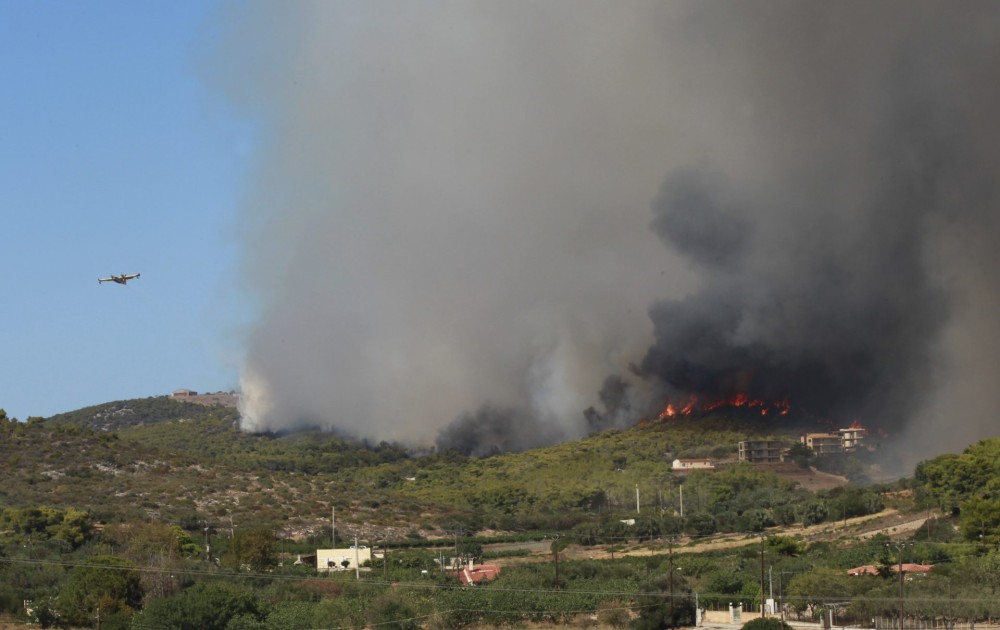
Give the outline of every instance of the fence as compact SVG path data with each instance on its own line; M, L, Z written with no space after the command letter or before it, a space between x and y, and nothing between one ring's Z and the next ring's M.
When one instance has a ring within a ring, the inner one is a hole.
M794 628L834 630L843 629L880 630L900 630L899 618L879 617L870 619L868 623L838 624L836 617L827 609L820 620L794 619L786 616L784 620ZM994 623L977 622L966 620L905 618L902 630L1000 630L1000 624ZM740 625L761 617L760 612L748 611L738 603L725 609L715 610L703 610L701 614L701 625ZM768 614L772 618L780 618L781 614Z

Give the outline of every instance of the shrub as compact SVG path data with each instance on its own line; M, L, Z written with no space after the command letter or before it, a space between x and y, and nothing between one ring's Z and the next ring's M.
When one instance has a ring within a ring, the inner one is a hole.
M777 618L769 617L771 618L759 618L749 621L742 626L740 630L793 630L789 624Z
M604 626L615 628L624 628L628 626L631 620L630 610L628 602L620 600L613 600L600 603L597 612L597 621Z

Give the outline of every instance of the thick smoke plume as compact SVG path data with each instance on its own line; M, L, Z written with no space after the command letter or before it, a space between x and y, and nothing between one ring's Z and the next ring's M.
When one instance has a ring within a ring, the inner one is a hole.
M551 425L540 423L536 417L518 409L503 409L485 406L474 413L464 413L448 426L439 432L435 446L442 451L453 450L476 457L483 457L508 452L516 452L543 445L551 444L562 438L563 434Z
M802 412L845 426L856 419L903 444L906 430L946 388L962 360L941 343L948 324L969 326L964 309L976 296L996 296L997 280L981 284L956 275L973 255L997 259L995 247L971 241L969 229L997 236L996 156L997 122L988 112L997 105L997 89L987 76L1000 69L999 48L982 29L985 23L997 25L997 7L968 5L966 13L943 15L939 5L923 5L904 15L888 5L839 5L834 8L800 4L755 8L744 18L769 25L749 45L754 70L736 91L753 107L749 119L761 162L673 169L653 202L653 230L666 244L696 265L704 282L694 294L658 302L650 309L656 342L641 362L641 371L664 382L671 398L710 400L744 394L751 399L783 402ZM741 39L736 22L706 20L709 41ZM940 423L946 425L967 412L961 401ZM997 328L977 330L986 344L996 344Z
M226 16L212 78L259 124L259 153L245 207L246 277L261 310L248 335L242 426L251 431L320 424L371 437L429 442L482 454L580 435L601 426L627 424L673 400L744 393L789 404L835 423L856 420L903 438L908 427L917 451L960 446L989 432L997 394L997 230L999 10L994 3L609 3L576 0L539 3L241 3Z

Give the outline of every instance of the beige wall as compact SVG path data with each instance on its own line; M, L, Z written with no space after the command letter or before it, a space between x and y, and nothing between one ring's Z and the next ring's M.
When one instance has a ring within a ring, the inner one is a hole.
M371 549L367 548L363 549L356 549L344 548L342 549L318 549L316 553L316 565L317 571L325 572L332 570L345 570L341 564L342 560L346 558L350 563L346 570L354 570L359 564L362 565L371 559ZM328 568L328 561L332 561L334 566Z

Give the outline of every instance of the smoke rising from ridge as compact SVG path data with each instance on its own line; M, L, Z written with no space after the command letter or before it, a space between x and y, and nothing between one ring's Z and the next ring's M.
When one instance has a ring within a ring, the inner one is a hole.
M245 277L261 308L249 335L243 381L245 430L320 425L374 438L463 443L469 452L526 447L637 419L670 397L743 391L770 398L786 396L811 413L897 431L917 425L933 445L942 416L948 414L948 443L958 448L991 428L980 414L998 401L990 350L1000 349L990 307L997 304L996 262L998 146L998 10L991 4L877 3L608 3L576 1L536 3L249 3L228 13L211 79L260 124L260 149L244 207Z

